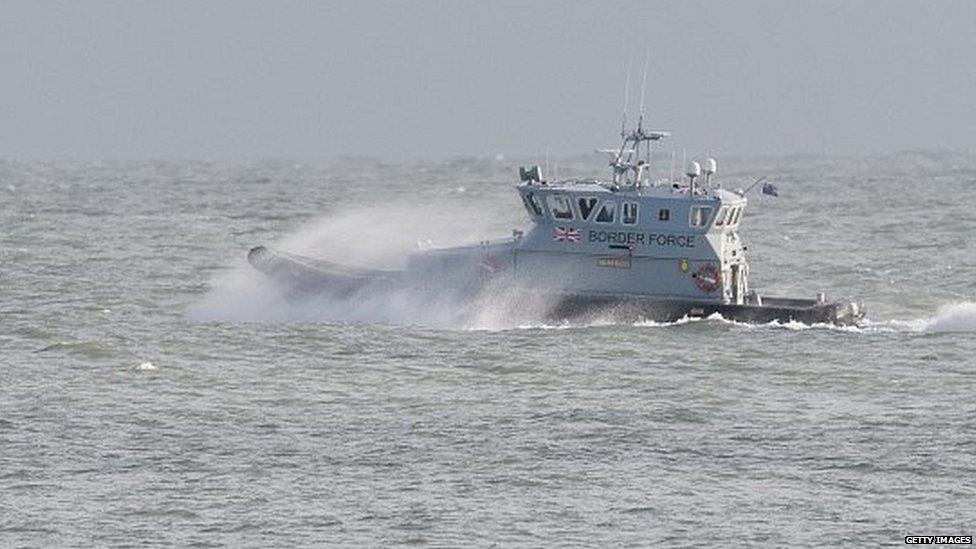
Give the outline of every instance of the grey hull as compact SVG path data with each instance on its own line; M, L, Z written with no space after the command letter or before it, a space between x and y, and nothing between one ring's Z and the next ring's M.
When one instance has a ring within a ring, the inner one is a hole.
M815 300L764 297L762 305L745 304L741 305L652 298L641 296L583 295L562 295L550 314L555 318L566 319L610 318L622 322L646 320L661 322L672 322L685 318L708 317L718 313L723 319L746 323L763 324L773 322L786 323L854 325L865 316L865 308L857 303L850 301L819 302Z
M589 319L608 319L621 322L645 321L672 322L688 317L708 317L717 313L727 320L757 324L775 322L788 323L853 325L864 317L866 310L861 304L849 301L820 302L816 300L764 297L761 304L745 304L741 305L658 298L631 294L543 294L535 290L532 293L548 304L544 316L549 320L585 321ZM292 292L325 292L341 295L353 295L357 292L406 287L405 276L401 271L392 271L352 268L329 262L273 250L259 245L248 252L248 261L254 268L287 287Z

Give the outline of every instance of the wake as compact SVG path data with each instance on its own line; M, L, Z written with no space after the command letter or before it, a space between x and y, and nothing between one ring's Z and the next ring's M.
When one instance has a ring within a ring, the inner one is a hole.
M976 333L976 302L959 302L941 306L933 316L907 320L896 319L886 320L867 318L855 325L842 326L831 324L806 324L798 322L773 322L765 324L748 324L725 319L718 315L714 315L705 319L683 319L674 323L657 323L651 322L641 323L637 325L657 327L672 326L703 321L751 329L778 329L794 331L825 330L841 332L872 334L897 334Z
M899 320L893 320L882 324L887 325L899 331L922 333L949 333L953 332L960 333L976 332L976 302L960 302L942 306L934 316L920 319L903 321Z
M751 324L726 319L717 314L703 318L683 318L673 322L642 321L621 323L611 318L589 318L584 321L548 322L530 312L545 310L546 303L532 303L499 293L472 299L462 299L452 296L431 300L429 296L412 295L405 291L364 294L342 298L327 295L305 296L300 302L286 298L282 288L245 265L240 265L215 280L212 289L188 311L187 320L198 322L263 323L275 324L292 323L364 322L392 325L421 326L447 330L480 331L567 330L619 326L654 329L679 329L710 326L749 330L826 331L860 334L909 334L976 333L976 302L958 302L942 306L933 315L912 319L865 319L856 325L806 324L798 322Z
M702 318L685 317L673 322L659 322L646 319L629 325L642 328L665 328L674 329L690 325L710 325L731 327L749 330L828 331L868 334L900 334L976 333L976 302L961 302L941 306L933 316L909 320L876 320L868 318L855 325L844 326L824 323L814 324L806 324L798 322L773 322L762 324L750 324L727 319L718 314ZM602 319L581 324L566 323L552 324L526 324L513 327L518 330L550 330L598 327L613 325L619 325L610 320Z

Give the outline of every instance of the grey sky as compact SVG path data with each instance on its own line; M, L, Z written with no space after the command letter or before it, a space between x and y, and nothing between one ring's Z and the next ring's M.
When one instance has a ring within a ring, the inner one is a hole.
M654 128L674 131L677 143L696 153L882 152L909 149L976 149L976 2L388 2L18 2L0 2L0 158L320 158L383 152L397 159L496 154L527 156L546 150L566 155L616 143L628 56L635 58L631 103L636 108L644 49L651 48L646 107Z

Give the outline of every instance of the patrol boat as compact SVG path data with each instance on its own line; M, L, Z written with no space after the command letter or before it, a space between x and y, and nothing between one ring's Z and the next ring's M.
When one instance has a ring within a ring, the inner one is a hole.
M473 296L495 291L540 298L520 301L527 307L541 307L540 315L549 320L581 320L599 318L621 321L648 320L670 322L689 317L707 317L717 314L725 319L753 323L784 322L854 324L867 312L861 303L850 300L828 301L823 293L808 299L764 296L750 288L746 248L738 234L749 190L734 192L720 188L714 179L717 163L709 157L704 163L690 162L682 181L650 182L651 144L671 135L666 132L644 130L642 116L633 132L621 132L622 146L611 150L612 179L605 181L595 179L548 181L539 167L519 168L521 182L516 187L532 225L528 231L514 230L511 237L459 247L424 250L410 255L405 270L389 271L355 268L258 246L249 251L248 260L255 268L294 289L347 296L390 289ZM776 192L768 184L763 191Z

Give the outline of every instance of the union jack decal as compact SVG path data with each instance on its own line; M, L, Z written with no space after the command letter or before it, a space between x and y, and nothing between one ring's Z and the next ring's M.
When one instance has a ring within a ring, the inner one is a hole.
M579 242L579 231L574 229L562 227L556 227L553 238L555 241L562 242Z

